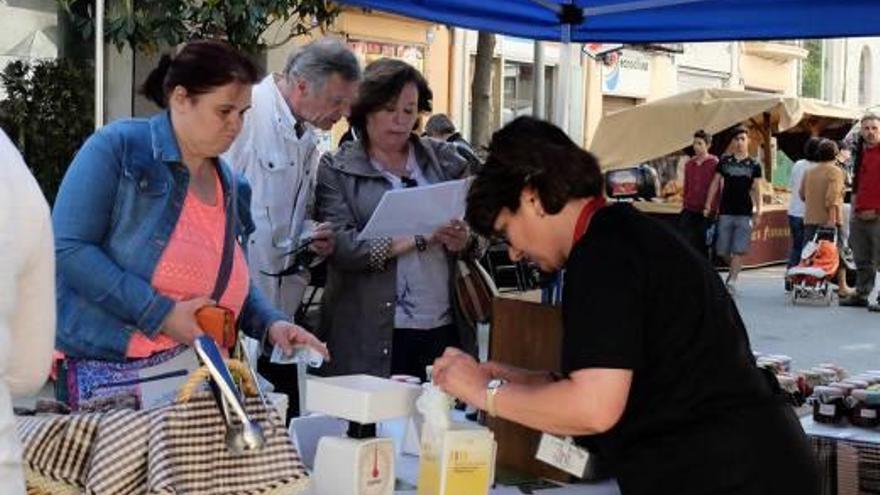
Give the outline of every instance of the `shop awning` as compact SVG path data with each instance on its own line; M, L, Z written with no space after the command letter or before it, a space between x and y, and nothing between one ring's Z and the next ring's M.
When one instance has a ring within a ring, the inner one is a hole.
M691 144L693 133L700 128L714 134L737 124L753 120L755 124L763 125L763 114L769 113L772 133L782 133L788 131L801 133L815 130L817 134L833 126L847 127L859 116L855 111L818 102L814 100L751 92L720 89L702 89L679 94L606 115L600 122L590 148L605 169L611 169L627 167L683 149Z
M851 0L835 2L824 0L338 0L342 4L365 7L450 25L526 38L564 42L570 25L570 41L588 42L651 43L717 40L733 40L867 36L880 33L880 12L876 0Z

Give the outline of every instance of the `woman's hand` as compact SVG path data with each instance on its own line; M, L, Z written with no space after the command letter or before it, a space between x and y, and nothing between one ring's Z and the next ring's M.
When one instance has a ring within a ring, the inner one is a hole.
M479 409L486 409L486 392L488 384L492 377L488 370L482 368L474 358L458 349L450 347L446 349L443 355L433 363L433 382L446 393L455 397Z
M335 233L332 224L325 222L317 225L311 237L313 240L309 247L309 249L321 257L327 257L331 255L335 248Z
M191 346L196 338L204 334L197 322L195 314L202 307L216 304L209 297L198 297L191 299L177 302L163 323L160 331L175 341L179 343Z
M317 351L323 356L325 360L330 361L330 356L326 345L311 333L299 326L289 322L281 320L274 323L270 326L268 338L271 344L278 345L286 356L292 355L296 346L307 346Z
M469 230L467 224L460 220L453 220L447 225L438 229L431 237L431 242L440 243L450 252L455 253L462 251L466 247L469 234Z

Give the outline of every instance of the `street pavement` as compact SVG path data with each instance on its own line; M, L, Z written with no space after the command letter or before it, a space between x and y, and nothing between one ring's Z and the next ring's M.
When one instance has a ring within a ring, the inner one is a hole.
M838 307L836 294L830 308L823 303L811 304L799 302L793 306L783 287L784 267L771 267L761 269L747 270L741 273L737 286L735 300L747 328L753 350L776 354L784 354L792 357L792 370L803 369L827 362L835 362L854 374L868 369L880 369L880 313L869 312L864 308ZM876 298L877 290L870 296Z

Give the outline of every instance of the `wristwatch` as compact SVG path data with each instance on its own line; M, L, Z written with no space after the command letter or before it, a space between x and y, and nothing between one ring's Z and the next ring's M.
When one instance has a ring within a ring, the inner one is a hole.
M500 389L507 381L503 379L497 378L489 381L487 385L486 408L486 412L492 417L496 416L495 397Z
M415 244L416 248L419 252L423 252L426 251L427 247L427 242L424 236L420 235L416 235L414 238L415 240Z

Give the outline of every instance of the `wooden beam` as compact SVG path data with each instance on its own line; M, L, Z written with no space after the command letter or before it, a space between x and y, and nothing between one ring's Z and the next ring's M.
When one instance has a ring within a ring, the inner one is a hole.
M769 112L763 112L763 124L761 128L763 140L764 178L768 183L772 183L772 165L773 165L771 145L771 116Z

